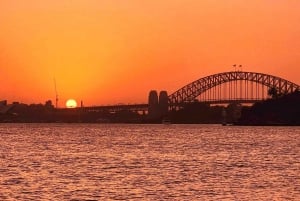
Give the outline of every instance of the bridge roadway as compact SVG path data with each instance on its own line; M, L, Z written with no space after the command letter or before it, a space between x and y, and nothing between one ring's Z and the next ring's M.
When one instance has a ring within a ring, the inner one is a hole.
M117 105L99 106L91 106L80 108L81 109L85 111L105 111L116 112L126 110L137 112L143 112L148 111L148 104L119 104Z
M74 109L81 110L91 112L97 112L106 111L115 112L127 110L127 111L142 112L147 112L148 110L149 105L147 104L120 104L116 105L97 106L79 107ZM226 104L235 103L252 104L256 102L261 101L260 99L234 99L232 100L213 100L201 101L201 103L210 104ZM184 103L182 103L177 105L177 106L182 107L186 104L188 104L188 102Z
M236 99L232 99L216 100L211 100L203 101L199 101L200 103L213 104L229 104L234 103L249 104L253 104L257 102L262 101L262 99L258 99L252 98L254 99L248 99L238 98Z
M199 103L201 103L213 105L224 105L236 103L239 104L253 104L260 101L264 101L261 99L248 99L236 98L238 99L233 99L215 100L211 100L199 101ZM182 108L187 104L192 103L190 102L184 102L182 103L170 105L171 108L175 107L177 109Z

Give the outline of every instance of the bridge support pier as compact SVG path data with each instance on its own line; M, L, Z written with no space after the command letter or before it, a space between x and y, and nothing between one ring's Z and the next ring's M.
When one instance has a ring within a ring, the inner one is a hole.
M149 119L158 120L168 115L169 107L169 100L168 96L167 91L160 91L159 96L156 90L151 90L149 94L148 101L149 108L148 109L148 115Z

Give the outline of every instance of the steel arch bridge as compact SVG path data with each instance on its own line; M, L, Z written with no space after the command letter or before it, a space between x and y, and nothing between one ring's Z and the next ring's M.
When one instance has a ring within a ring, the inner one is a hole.
M169 100L169 105L171 109L175 109L181 106L186 103L194 101L199 96L201 102L216 103L224 103L237 102L246 103L255 102L259 100L265 99L265 95L267 95L267 91L271 88L275 89L277 93L282 94L288 93L292 92L296 90L300 90L300 86L294 83L282 78L276 76L260 73L252 72L234 71L226 72L215 74L201 78L195 81L190 83L168 96Z

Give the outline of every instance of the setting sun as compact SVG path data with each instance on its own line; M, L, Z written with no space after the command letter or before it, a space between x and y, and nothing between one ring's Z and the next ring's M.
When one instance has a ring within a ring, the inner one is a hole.
M77 103L76 100L72 99L70 99L66 101L66 107L69 108L76 108L77 107Z

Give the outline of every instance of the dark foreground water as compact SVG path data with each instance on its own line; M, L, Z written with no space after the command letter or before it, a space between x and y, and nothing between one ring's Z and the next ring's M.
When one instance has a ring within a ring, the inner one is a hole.
M0 200L246 200L300 200L300 127L225 127L214 125L118 125L74 124L0 124Z

